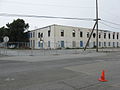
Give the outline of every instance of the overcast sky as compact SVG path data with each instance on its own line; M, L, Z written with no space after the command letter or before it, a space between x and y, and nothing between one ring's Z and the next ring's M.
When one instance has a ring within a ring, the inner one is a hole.
M97 0L0 0L0 13L18 14L38 15L41 16L51 16L68 17L85 18L94 18L96 17L95 12L95 1ZM120 32L120 11L119 12L120 6L120 0L98 0L99 2L99 17L102 19L118 24L118 25L107 23L102 21L99 23L99 27L100 29L104 29L112 31L118 31ZM86 21L68 20L54 19L36 18L31 18L25 17L27 18L19 17L6 17L0 16L0 27L5 26L9 21L9 23L18 18L24 19L27 24L28 22L30 26L30 30L53 24L58 24L63 25L74 26L92 28L94 23L95 22L90 21Z

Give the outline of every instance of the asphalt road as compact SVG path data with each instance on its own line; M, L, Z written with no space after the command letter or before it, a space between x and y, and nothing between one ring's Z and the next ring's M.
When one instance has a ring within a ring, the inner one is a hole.
M68 56L66 57L68 58L62 58L65 56L58 56L60 57L56 60L40 60L42 61L37 60L32 62L32 61L19 60L17 62L17 56L16 59L10 60L12 59L8 57L8 59L4 58L5 57L0 58L0 90L120 90L120 52L115 52L113 53L108 53L104 55L100 56L96 56L88 57L89 56L81 57L77 57L75 56L72 58ZM106 80L107 78L108 82L99 82L98 79L100 76L103 69L105 70ZM31 58L36 57L31 55ZM23 57L25 56L21 56L21 58ZM29 60L30 58L30 57L28 58Z

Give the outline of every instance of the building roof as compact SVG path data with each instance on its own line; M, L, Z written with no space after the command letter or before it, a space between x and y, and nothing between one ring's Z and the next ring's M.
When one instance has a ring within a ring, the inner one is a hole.
M34 31L46 28L52 26L61 26L66 27L77 28L88 29L92 30L92 28L87 28L79 27L71 26L63 25L54 24L50 25L43 27L32 30L29 31ZM108 30L103 30L99 29L99 31L109 32L113 32Z

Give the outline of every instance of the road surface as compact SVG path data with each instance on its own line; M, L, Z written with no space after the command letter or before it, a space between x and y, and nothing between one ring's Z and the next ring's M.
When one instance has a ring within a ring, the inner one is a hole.
M68 55L44 56L26 56L4 57L0 57L0 90L119 90L120 88L120 52L114 52L112 53L88 53L80 55L80 54L75 55L75 54ZM107 78L108 82L99 82L98 79L100 77L102 69L103 70L105 70L106 80Z

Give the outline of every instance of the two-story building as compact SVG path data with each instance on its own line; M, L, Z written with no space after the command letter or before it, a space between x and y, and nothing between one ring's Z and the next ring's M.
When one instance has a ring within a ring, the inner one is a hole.
M42 49L42 48L46 49L50 49L65 48L81 48L85 47L86 44L92 30L92 29L77 27L67 26L59 25L53 24L55 25L52 25L41 28L30 31L30 47L36 49ZM98 31L99 33L99 37L98 35L99 41L99 48L106 47L120 47L120 34L119 32L115 32L104 30L100 30ZM93 33L93 34L89 43L89 44L88 48L92 48L96 46L96 29Z

